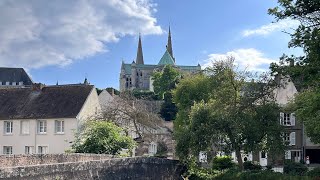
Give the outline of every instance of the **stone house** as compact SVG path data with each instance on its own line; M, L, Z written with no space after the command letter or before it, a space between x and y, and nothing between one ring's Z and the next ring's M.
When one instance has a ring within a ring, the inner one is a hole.
M0 154L46 154L63 153L70 148L74 140L75 134L79 129L84 121L96 115L101 110L96 89L91 85L80 84L68 85L45 86L41 84L35 84L29 88L6 88L0 89Z

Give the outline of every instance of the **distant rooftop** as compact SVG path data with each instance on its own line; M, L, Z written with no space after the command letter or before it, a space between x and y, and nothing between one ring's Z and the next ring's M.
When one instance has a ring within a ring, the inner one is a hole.
M0 80L1 84L0 85L32 85L33 82L30 77L25 71L23 68L16 68L0 67ZM16 84L13 84L14 83Z

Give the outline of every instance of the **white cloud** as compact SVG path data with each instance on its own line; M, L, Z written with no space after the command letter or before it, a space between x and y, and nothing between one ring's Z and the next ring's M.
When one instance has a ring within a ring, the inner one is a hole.
M52 1L34 0L30 1L0 0L0 66L22 66L28 68L37 68L49 65L67 65L76 60L91 56L97 53L107 51L106 44L116 42L122 37L126 35L135 35L139 32L145 35L150 34L160 34L163 32L160 26L156 25L157 21L152 15L156 10L156 5L149 0L58 0Z
M286 19L278 22L272 23L265 25L262 26L256 29L252 29L244 30L242 33L243 36L246 37L254 35L266 35L271 34L271 33L276 31L287 30L291 28L296 28L300 23L296 20Z
M269 58L265 57L265 55L261 52L253 48L248 48L250 49L238 49L231 51L228 52L224 54L209 54L207 59L203 61L202 66L204 68L209 66L213 64L211 63L217 60L224 60L228 57L233 56L235 59L235 65L237 65L240 69L244 70L245 69L249 71L256 71L260 72L267 71L270 63L272 62L276 62L276 60Z

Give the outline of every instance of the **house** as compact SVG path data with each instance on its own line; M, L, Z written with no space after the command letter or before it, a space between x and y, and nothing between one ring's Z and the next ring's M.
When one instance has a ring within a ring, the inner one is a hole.
M120 76L120 91L132 90L136 89L153 91L153 81L151 77L153 72L162 70L165 65L171 65L178 70L184 73L196 73L202 70L200 64L196 66L177 65L176 60L173 55L173 51L171 37L171 32L169 27L168 39L164 54L159 60L158 64L145 64L143 56L141 36L139 36L136 60L131 63L126 63L122 62Z
M74 139L75 134L80 128L84 121L96 115L101 110L96 89L91 85L80 84L68 85L45 86L41 84L34 84L29 88L6 88L0 89L0 154L29 154L36 153L40 154L51 153L63 153L69 149Z
M23 68L16 68L0 67L0 88L9 87L20 87L31 86L33 82L30 77Z

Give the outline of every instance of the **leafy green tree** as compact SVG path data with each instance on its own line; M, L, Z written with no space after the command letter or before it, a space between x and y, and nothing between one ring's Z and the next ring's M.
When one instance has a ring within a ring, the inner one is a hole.
M177 111L177 107L176 106L172 101L172 93L170 92L166 92L164 95L164 101L161 105L160 113L161 117L165 119L167 121L169 121L175 119Z
M106 154L110 154L114 155L118 154L123 149L128 149L131 151L135 144L135 142L128 136L122 135L124 134L122 128L118 127L114 123L106 121L90 121L85 124L84 130L77 137L75 142L72 146L76 153L85 153Z
M159 72L155 72L152 77L153 81L154 92L162 97L166 91L167 92L168 92L175 88L175 84L178 82L178 77L179 79L180 75L179 71L172 66L171 65L167 65L165 66L164 66L163 70Z
M212 89L205 89L204 92L209 94L203 95L204 99L194 103L189 110L183 112L189 115L186 124L182 123L175 127L178 133L176 139L178 148L180 146L179 141L185 142L185 135L178 132L188 132L188 147L182 152L187 154L178 153L183 158L192 155L197 156L200 151L207 150L215 146L226 146L230 151L234 151L240 168L243 169L243 164L241 154L241 150L249 151L262 150L270 152L283 152L284 145L281 135L282 129L278 122L279 109L276 103L272 99L272 89L269 85L269 79L265 77L257 80L259 82L250 82L247 73L234 72L233 57L227 61L220 61L215 63L212 67L207 70L211 83ZM184 99L175 98L179 108L180 102L186 102L185 97L177 95ZM177 88L176 92L181 92L179 87L180 83ZM200 94L203 93L198 89L194 89ZM195 82L196 84L202 82Z
M305 123L306 131L311 140L316 143L320 143L320 117L319 108L320 86L320 9L320 1L316 0L278 0L278 6L274 8L269 9L269 14L274 15L276 20L280 20L290 18L299 21L300 25L291 34L291 40L289 43L289 47L297 48L302 48L305 54L301 56L293 56L283 55L280 59L280 64L272 63L271 68L273 74L281 74L290 76L298 90L300 90L299 94L296 96L292 106L296 112L297 119Z

